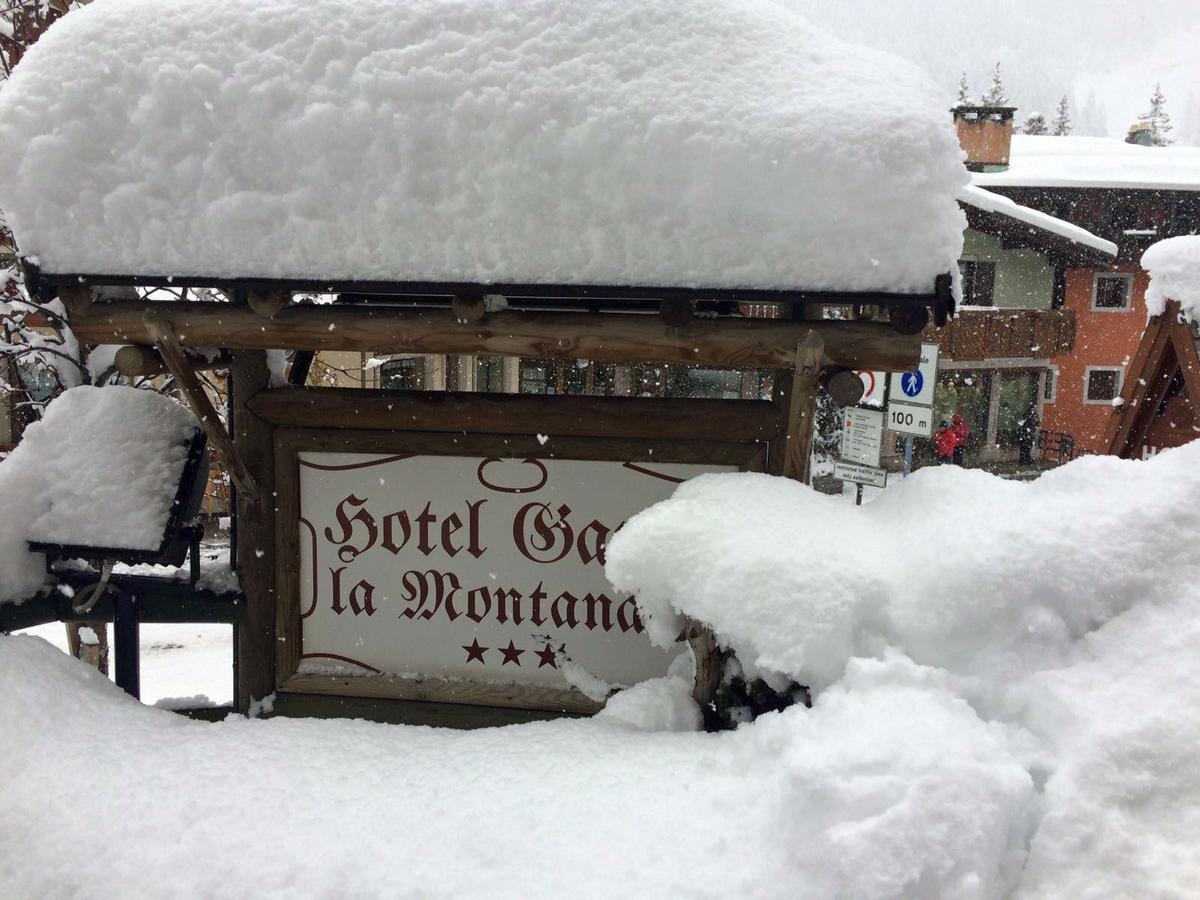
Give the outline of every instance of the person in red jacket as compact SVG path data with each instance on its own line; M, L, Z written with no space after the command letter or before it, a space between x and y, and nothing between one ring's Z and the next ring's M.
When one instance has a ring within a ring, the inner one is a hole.
M970 433L970 429L962 415L956 413L952 418L950 427L955 437L955 444L953 452L953 463L961 466L965 464L965 447Z
M949 464L953 462L954 451L957 443L957 439L953 431L944 419L940 424L939 430L934 435L934 447L940 464Z

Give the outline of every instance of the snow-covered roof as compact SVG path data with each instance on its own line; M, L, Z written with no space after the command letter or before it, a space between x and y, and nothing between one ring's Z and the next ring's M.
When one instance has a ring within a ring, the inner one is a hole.
M436 0L173 0L99 0L62 18L29 52L0 94L0 198L21 249L50 273L398 280L931 291L935 275L953 268L964 222L954 196L967 179L942 98L924 73L905 60L831 39L771 0L495 0L483 4Z
M153 551L162 543L188 455L188 443L199 426L195 416L185 407L155 392L122 386L98 387L84 385L69 389L48 404L42 418L28 427L16 449L0 465L0 603L33 594L46 578L42 560L27 551L27 542Z
M1011 199L974 185L968 185L961 190L958 196L960 201L982 210L999 214L1116 258L1119 247L1113 242L1100 237L1085 229L1048 214L1017 203Z
M1126 143L1119 139L1092 137L1014 135L1008 169L1003 171L972 173L973 184L985 187L1047 187L1200 190L1200 147L1150 147Z
M1153 244L1142 254L1141 265L1150 275L1150 282L1146 291L1148 314L1152 316L1164 312L1168 300L1178 301L1184 314L1194 322L1200 322L1200 235L1186 235L1166 239Z

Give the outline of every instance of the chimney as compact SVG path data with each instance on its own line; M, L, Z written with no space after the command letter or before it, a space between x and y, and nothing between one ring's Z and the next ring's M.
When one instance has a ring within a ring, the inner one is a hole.
M1016 107L998 106L963 106L952 108L960 145L967 155L966 167L972 171L992 171L1008 168Z

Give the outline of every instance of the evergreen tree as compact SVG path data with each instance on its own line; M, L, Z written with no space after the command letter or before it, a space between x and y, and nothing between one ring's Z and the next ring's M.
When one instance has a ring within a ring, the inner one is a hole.
M1046 135L1048 132L1048 126L1045 118L1040 112L1033 112L1027 118L1021 128L1022 133L1030 135Z
M1073 126L1070 114L1068 97L1064 94L1058 105L1052 133L1056 136L1066 136L1071 133Z
M1140 118L1149 125L1152 144L1156 146L1165 146L1174 142L1168 135L1172 128L1170 117L1165 110L1165 97L1159 83L1155 88L1150 101L1150 108L1148 112L1143 114Z
M965 70L961 75L958 88L958 92L956 100L956 106L969 106L971 103L969 92L969 87Z
M1002 80L1000 63L997 62L994 69L990 88L981 97L981 104L987 106L1004 106L1008 105L1008 97Z

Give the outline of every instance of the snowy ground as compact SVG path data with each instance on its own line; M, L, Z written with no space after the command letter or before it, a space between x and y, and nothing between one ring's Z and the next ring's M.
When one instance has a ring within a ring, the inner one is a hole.
M141 665L140 672L142 702L174 707L221 705L231 704L233 693L232 658L232 626L221 624L144 624L140 626ZM61 623L50 623L21 632L40 637L66 653L67 647L66 627Z
M212 725L135 703L98 675L32 635L0 639L0 896L281 896L909 898L1190 898L1200 878L1200 563L1199 442L1140 463L1090 456L1026 484L949 466L923 470L862 507L760 476L710 477L629 522L610 547L610 578L644 580L648 616L682 604L711 622L762 672L809 673L815 700L718 735L697 732L686 679L659 679L618 694L599 717L467 732L344 721L228 718ZM216 701L228 697L227 631L178 626L145 631L147 697L205 692ZM850 527L867 549L837 538ZM750 544L736 554L721 541ZM61 643L57 625L40 630Z

